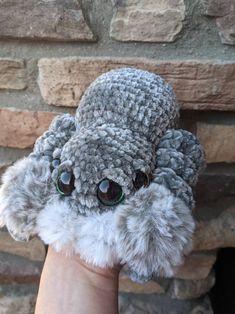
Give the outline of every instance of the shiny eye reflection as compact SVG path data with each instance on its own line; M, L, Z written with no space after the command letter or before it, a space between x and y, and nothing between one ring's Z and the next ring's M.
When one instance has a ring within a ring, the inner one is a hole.
M122 187L117 183L107 178L105 178L98 184L97 191L97 196L100 202L105 205L107 206L111 206L119 204L122 200L123 201L125 195L124 194L122 190Z
M68 172L64 171L65 172L60 173L57 179L56 186L57 191L62 195L65 196L69 196L75 188L74 184L75 178L72 172Z
M57 159L53 159L52 162L52 166L53 168L57 168L60 164L60 159L56 158Z
M142 186L147 187L149 185L150 179L149 181L149 176L143 172L139 170L136 172L136 176L134 182L133 180L133 184L136 189L140 189Z
M52 160L50 167L51 172L53 172L54 169L58 168L58 167L60 164L60 159L58 158L56 158Z

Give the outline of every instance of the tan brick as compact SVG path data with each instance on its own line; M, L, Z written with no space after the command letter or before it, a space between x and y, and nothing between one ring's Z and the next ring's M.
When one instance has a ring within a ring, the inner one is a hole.
M224 247L235 247L235 205L220 214L217 218L206 221L202 221L197 224L196 231L194 235L194 244L193 246L195 251L208 250Z
M27 259L9 254L4 253L0 252L0 283L3 284L8 284L21 283L19 284L28 283L39 283L42 267L42 263L35 263Z
M231 45L235 45L235 36L234 38L235 30L235 11L234 0L208 0L207 5L207 12L206 12L208 15L217 17L216 22L221 40L222 43Z
M20 242L16 241L10 236L8 232L2 231L0 231L0 251L3 252L13 254L27 258L34 261L44 261L46 252L45 251L45 247L41 240L37 239L39 238L34 238L28 242Z
M20 90L26 88L27 84L26 80L27 80L26 76L27 77L25 65L23 60L14 59L0 58L0 89L7 89Z
M172 300L169 296L156 295L148 296L149 295L141 296L133 294L126 294L124 293L119 295L119 312L117 313L124 314L213 314L214 312L211 307L208 295L197 300L193 300L181 301Z
M230 12L230 7L233 1L234 0L222 0L224 1L218 0L207 0L206 3L206 11L207 15L212 16L216 16L218 17L226 15Z
M170 289L169 289L171 297L177 299L190 299L197 298L207 293L213 286L215 282L215 278L213 273L211 273L207 278L199 280L187 280L175 279L172 281Z
M211 124L201 123L197 123L197 135L204 147L206 154L206 158L208 163L217 162L235 162L235 125L229 125Z
M36 139L47 129L49 125L52 120L58 113L39 111L39 112L23 110L18 110L11 108L2 108L0 111L0 146L22 148L27 148L32 147Z
M110 36L115 39L121 41L133 41L156 42L171 42L175 40L176 36L181 30L183 26L183 22L185 15L185 9L184 0L170 0L160 1L138 0L127 0L124 2L116 1L115 3L114 14L111 22L110 31Z
M7 38L20 38L37 40L39 39L43 40L64 41L91 41L95 39L94 35L86 23L80 6L77 0L72 0L63 1L59 0L42 1L28 0L1 0L0 5L0 37Z
M151 71L159 74L169 82L173 86L180 104L181 104L183 109L208 110L235 110L235 63L229 62L225 63L220 62L180 61L154 61L153 59L131 58L81 58L72 57L64 58L41 59L38 64L39 68L39 79L38 81L42 96L47 103L59 106L77 106L82 95L90 83L99 75L111 69L129 66L136 67Z
M174 275L175 278L185 279L190 280L194 280L205 279L209 274L212 268L212 267L216 260L216 254L208 253L209 254L201 253L192 253L192 254L186 257L185 260L184 264L178 267L177 268Z
M235 9L234 11L229 14L230 15L225 15L224 17L218 18L217 17L216 22L221 40L222 43L225 44L231 45L235 45L235 22ZM234 8L234 3L233 6Z
M1 296L0 303L0 313L3 314L33 314L34 312L36 300L36 294L29 294L27 295L23 294L19 295L11 293L10 295L5 296Z
M165 292L164 288L160 286L157 282L153 281L150 281L145 283L141 283L141 284L131 281L125 273L121 273L119 277L119 290L120 292L133 293L147 294L158 293L163 293Z

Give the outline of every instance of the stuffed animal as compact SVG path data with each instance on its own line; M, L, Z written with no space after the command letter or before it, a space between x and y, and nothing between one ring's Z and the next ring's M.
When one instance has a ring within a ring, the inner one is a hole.
M126 264L131 280L143 282L155 276L171 277L191 248L192 236L195 226L192 214L194 203L192 190L205 163L203 149L193 134L184 130L176 129L179 111L175 95L171 87L158 75L135 68L122 68L110 71L97 78L84 93L75 116L64 114L55 118L48 129L36 142L32 153L27 157L18 161L6 171L2 179L3 183L0 192L0 215L1 225L6 226L12 236L17 240L27 241L34 236L39 236L45 243L66 254L78 253L87 262L100 267L111 267L117 263Z

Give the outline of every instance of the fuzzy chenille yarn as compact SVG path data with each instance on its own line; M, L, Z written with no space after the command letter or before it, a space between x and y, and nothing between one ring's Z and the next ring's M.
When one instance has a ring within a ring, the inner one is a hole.
M0 214L1 224L6 226L13 237L18 240L28 240L33 236L38 236L47 244L51 245L57 250L72 253L78 253L88 262L101 267L112 266L117 263L126 264L129 268L130 277L136 281L147 281L154 275L170 277L174 274L175 267L181 264L186 253L190 251L194 224L192 209L194 205L192 189L196 184L198 175L205 163L203 149L194 135L184 130L176 129L179 110L173 90L161 77L149 72L132 68L123 68L110 71L97 78L88 88L82 98L75 117L65 114L57 117L51 124L48 130L36 141L33 152L27 157L17 162L6 171L0 191Z

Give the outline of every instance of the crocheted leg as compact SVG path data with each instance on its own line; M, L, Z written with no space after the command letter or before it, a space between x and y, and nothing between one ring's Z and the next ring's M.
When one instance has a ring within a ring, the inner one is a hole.
M35 143L33 153L29 156L36 157L37 159L41 158L46 159L50 161L54 158L59 158L61 149L65 144L72 136L76 130L75 119L72 115L68 114L64 114L58 116L54 118L47 131L43 133L43 135L37 139Z
M162 167L169 168L175 171L176 174L184 179L190 186L194 186L197 182L198 176L201 171L205 166L205 158L203 149L201 145L195 136L191 133L185 130L168 130L165 134L161 139L157 147L157 154L156 167Z
M182 263L184 258L184 254L191 249L191 244L192 234L194 230L194 223L191 212L193 204L192 191L188 184L181 178L175 174L173 170L169 169L157 169L154 180L148 188L142 188L136 192L134 196L124 204L118 207L116 214L118 234L117 241L117 250L122 263L126 263L130 270L130 276L132 280L142 282L150 279L154 273L154 275L169 277L174 274L174 268Z

